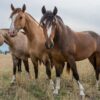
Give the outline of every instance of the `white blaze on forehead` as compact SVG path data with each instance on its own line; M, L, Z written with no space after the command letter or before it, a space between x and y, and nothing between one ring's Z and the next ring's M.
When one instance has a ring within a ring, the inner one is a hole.
M52 30L52 26L51 26L47 28L47 33L48 37L50 37Z
M14 14L12 17L12 23L11 21L10 31L13 31L14 29L14 23L16 18L18 14Z
M46 20L45 19L43 23L46 24Z

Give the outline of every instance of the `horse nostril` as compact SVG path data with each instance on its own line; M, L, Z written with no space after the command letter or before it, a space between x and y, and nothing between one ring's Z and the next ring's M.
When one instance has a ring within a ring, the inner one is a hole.
M54 47L54 43L51 43L50 46L50 48L53 48Z
M48 50L48 46L47 43L45 43L45 46Z
M8 34L12 37L13 37L15 33L13 32L15 31L10 32L9 30Z
M50 45L51 44L45 43L46 48L49 49L51 48Z

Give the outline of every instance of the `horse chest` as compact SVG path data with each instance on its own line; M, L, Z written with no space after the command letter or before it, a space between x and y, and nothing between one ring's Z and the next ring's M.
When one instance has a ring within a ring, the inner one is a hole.
M53 49L51 52L52 58L54 62L65 62L65 59L61 52L62 51L56 50L58 49Z

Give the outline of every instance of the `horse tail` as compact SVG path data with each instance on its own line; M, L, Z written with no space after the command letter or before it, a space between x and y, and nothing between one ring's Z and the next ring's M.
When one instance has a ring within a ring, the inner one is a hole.
M70 72L70 66L68 62L67 65L66 70L69 75Z

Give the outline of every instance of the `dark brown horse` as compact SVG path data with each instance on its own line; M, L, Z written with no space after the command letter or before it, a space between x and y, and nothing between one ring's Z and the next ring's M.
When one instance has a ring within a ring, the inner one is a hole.
M28 58L30 57L29 54L27 43L27 39L26 35L22 34L24 32L19 32L19 34L15 37L10 37L8 34L9 29L0 29L0 39L2 39L3 43L1 44L6 43L8 45L12 56L13 68L13 76L11 82L11 83L15 83L16 79L16 71L17 69L20 74L22 70L21 65L22 60L23 62L24 63L26 72L27 72L28 78L30 78L30 74L29 67Z
M80 82L79 76L77 70L75 61L79 61L88 58L91 63L93 66L95 70L97 82L97 87L98 85L100 69L100 39L99 34L98 36L95 32L89 31L79 32L75 32L68 27L69 26L64 25L64 23L61 18L57 14L57 8L55 7L53 12L51 11L46 11L45 7L43 6L42 10L43 16L41 19L40 24L42 24L44 29L44 33L46 38L46 43L45 41L46 48L47 48L51 51L52 55L52 57L56 60L65 62L66 61L67 61L73 73L74 78L76 79L80 89L80 95L85 95L84 93L84 89L81 83ZM59 55L55 55L56 53L57 51Z

